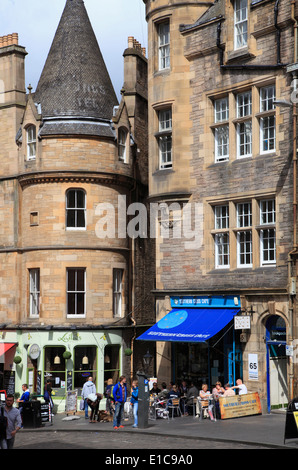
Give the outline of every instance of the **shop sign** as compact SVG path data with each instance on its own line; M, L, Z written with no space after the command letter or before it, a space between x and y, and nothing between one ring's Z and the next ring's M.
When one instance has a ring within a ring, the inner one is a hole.
M199 296L181 296L171 297L171 307L180 307L197 308L201 307L208 308L231 308L240 307L240 296L224 296L220 295L216 296L203 295L203 296L197 295Z
M220 397L219 400L220 405L221 419L235 418L252 415L262 414L261 402L259 396L257 392L253 393L249 393L244 395L237 395L229 397Z
M39 357L40 353L40 348L37 344L33 344L28 347L28 352L27 350L28 355L32 360L36 360Z
M258 380L258 355L256 354L249 354L248 357L248 365L249 369L248 372L249 376L249 380Z
M250 329L251 327L250 316L235 316L234 319L234 328L235 330L244 329Z

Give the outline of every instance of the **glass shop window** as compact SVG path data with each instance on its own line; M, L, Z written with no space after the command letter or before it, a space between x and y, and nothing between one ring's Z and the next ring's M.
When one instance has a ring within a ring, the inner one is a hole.
M84 384L88 378L88 377L92 376L93 382L97 385L96 381L97 377L97 347L92 346L75 347L74 354L74 389L82 389Z
M61 396L65 394L66 388L66 362L63 356L64 350L65 352L65 347L45 347L44 372L44 382L45 384L47 379L50 379L52 388L55 392L56 395Z
M107 383L108 379L112 379L114 384L116 384L120 376L120 345L110 345L105 347L104 358L104 378L105 388Z

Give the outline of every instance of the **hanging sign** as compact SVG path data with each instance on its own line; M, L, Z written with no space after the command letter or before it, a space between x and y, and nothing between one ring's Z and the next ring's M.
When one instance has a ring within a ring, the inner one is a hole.
M29 357L33 360L35 360L39 357L40 353L40 347L36 344L32 344L28 347L28 351L27 352Z
M234 319L234 328L235 330L244 329L250 329L251 327L250 316L235 316Z

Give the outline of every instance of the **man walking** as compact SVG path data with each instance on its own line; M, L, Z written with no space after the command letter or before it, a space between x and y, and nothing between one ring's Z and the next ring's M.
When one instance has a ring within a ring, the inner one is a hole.
M18 430L20 430L22 425L20 412L17 408L13 407L14 400L14 396L12 394L8 394L6 398L6 404L4 408L4 415L7 419L6 439L0 440L2 450L3 449L12 449L14 445L15 436Z
M113 391L113 396L115 403L115 409L113 422L113 426L115 430L119 429L124 427L125 426L121 425L121 420L123 416L124 409L124 405L126 401L127 397L127 393L126 378L125 376L121 376L118 383L114 386Z
M88 419L88 405L87 401L88 395L92 394L96 394L96 388L95 383L94 385L91 375L85 383L82 390L81 396L84 400L84 406L85 414L85 418Z

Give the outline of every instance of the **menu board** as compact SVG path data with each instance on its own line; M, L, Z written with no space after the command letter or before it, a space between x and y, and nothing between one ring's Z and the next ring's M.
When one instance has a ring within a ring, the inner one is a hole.
M7 395L10 394L15 394L15 371L4 371L4 388L6 391Z
M74 391L67 391L66 398L65 408L66 414L71 413L75 414L77 410L77 392L76 390Z

